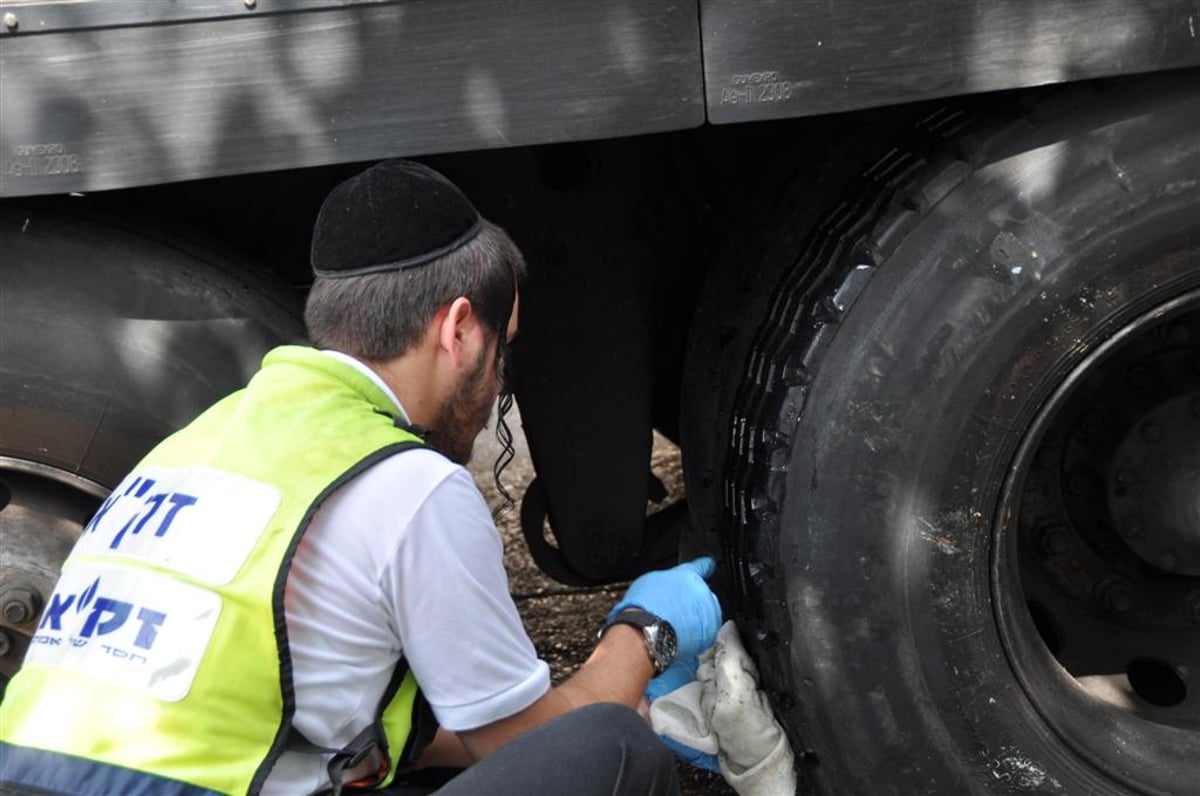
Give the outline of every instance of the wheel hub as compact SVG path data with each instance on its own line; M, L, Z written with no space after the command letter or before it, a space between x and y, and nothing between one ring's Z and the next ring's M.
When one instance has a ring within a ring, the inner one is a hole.
M0 695L9 679L19 668L45 602L57 579L61 564L73 545L82 528L108 490L90 480L57 468L26 460L0 456L0 536L4 545L4 554L0 561Z
M1195 661L1200 660L1200 291L1194 290L1130 322L1078 365L1040 409L1010 472L1006 503L999 514L995 592L1011 663L1031 699L1054 729L1082 754L1102 766L1114 744L1128 743L1169 756L1183 734L1200 731L1200 680L1196 679Z
M1200 444L1200 399L1185 395L1163 403L1148 413L1140 424L1128 434L1118 447L1107 480L1107 506L1126 545L1145 562L1162 570L1200 577Z

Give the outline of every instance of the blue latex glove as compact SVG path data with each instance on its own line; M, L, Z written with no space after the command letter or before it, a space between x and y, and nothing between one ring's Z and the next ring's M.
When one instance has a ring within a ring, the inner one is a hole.
M639 577L631 584L621 601L609 612L609 619L622 610L636 607L649 612L670 623L675 632L677 640L677 660L688 660L698 658L699 654L713 645L722 622L722 614L718 600L705 582L715 571L715 561L709 557L701 557L666 570L650 572Z
M689 683L694 680L699 661L693 657L678 659L661 674L652 679L645 690L646 697L652 703L657 699ZM667 736L659 735L659 739L677 758L694 767L720 774L719 762L716 755L699 751L684 745Z
M695 679L698 663L697 657L687 658L678 658L661 674L651 679L644 692L647 698L651 703L658 698L672 692Z

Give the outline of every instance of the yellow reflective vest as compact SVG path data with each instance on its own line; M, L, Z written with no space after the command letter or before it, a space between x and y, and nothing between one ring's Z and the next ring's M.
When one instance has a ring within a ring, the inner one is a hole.
M367 760L376 772L365 784L383 787L418 756L437 726L402 658L374 722L345 750L320 750L293 730L294 698L284 605L291 559L315 511L333 491L378 461L421 444L384 391L352 366L308 348L289 346L274 349L246 388L228 397L155 448L110 495L80 535L34 633L24 666L11 681L0 709L0 781L55 792L168 796L257 793L282 751L336 752L330 778L340 783L342 770Z

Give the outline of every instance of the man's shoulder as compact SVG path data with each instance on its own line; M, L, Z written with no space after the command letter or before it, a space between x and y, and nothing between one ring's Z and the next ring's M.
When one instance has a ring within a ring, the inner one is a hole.
M379 518L386 517L386 523L400 533L419 517L444 525L451 517L456 518L455 525L481 524L492 528L491 513L470 471L430 448L416 448L397 453L374 464L339 489L334 502L341 519L357 518L372 518L372 524L379 525Z
M309 535L315 541L336 538L341 547L354 540L350 546L372 551L370 558L378 566L387 560L401 539L410 537L414 525L428 524L432 516L438 524L446 524L446 517L455 517L455 529L467 518L476 517L482 523L490 522L490 514L469 473L434 450L419 448L400 452L379 461L341 486L323 505L313 520Z
M447 458L438 451L425 447L418 447L393 454L373 464L351 482L347 487L368 495L376 495L385 500L395 500L398 489L411 498L426 497L448 481L472 480L470 474L461 466Z

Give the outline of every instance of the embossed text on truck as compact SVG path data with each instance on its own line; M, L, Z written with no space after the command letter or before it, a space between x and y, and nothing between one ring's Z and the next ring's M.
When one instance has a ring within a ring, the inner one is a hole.
M3 172L10 177L50 176L80 173L82 166L79 155L67 151L62 143L50 143L48 144L23 145L14 147L13 154L6 158L3 165Z
M793 92L793 82L781 78L777 71L762 71L732 75L729 87L722 88L721 104L770 103L791 100Z

